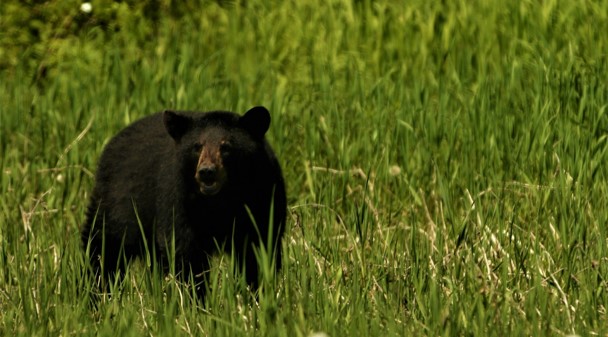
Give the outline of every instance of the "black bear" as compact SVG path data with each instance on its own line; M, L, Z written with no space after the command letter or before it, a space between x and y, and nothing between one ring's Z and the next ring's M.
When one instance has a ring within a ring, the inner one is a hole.
M95 185L81 235L84 248L88 248L93 270L103 278L114 276L116 272L125 268L125 261L143 256L145 249L156 254L166 270L169 256L174 256L176 269L183 276L193 275L197 278L208 269L208 257L219 248L235 251L239 266L245 267L246 282L255 287L258 281L258 267L254 250L261 242L267 247L274 247L275 267L281 266L281 240L285 225L287 207L284 182L279 163L264 136L270 126L270 113L263 107L254 107L241 116L232 112L220 111L205 112L167 111L146 117L132 124L117 134L106 146L99 161Z

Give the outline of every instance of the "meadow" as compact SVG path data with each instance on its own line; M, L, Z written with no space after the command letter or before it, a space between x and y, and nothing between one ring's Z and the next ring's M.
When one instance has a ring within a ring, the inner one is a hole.
M45 43L19 49L16 42L0 38L0 155L0 336L509 336L608 336L608 13L608 1L501 1L497 0L413 1L330 0L284 1L184 1L180 12L171 12L172 0L152 2L164 11L151 19L132 2L92 1L92 12L83 12L78 1L48 2L64 12L57 24L42 32ZM111 286L112 295L91 306L92 280L84 274L86 258L80 246L79 230L93 185L97 161L105 143L119 130L136 119L163 109L228 110L242 113L256 104L268 107L273 120L267 137L279 157L287 184L289 215L283 250L285 264L276 277L266 272L257 297L247 290L241 278L230 270L231 256L215 257L207 296L201 304L184 283L153 273L142 260L128 268L124 281ZM0 3L0 26L7 35L7 18L17 18L15 9ZM78 22L83 29L64 31Z

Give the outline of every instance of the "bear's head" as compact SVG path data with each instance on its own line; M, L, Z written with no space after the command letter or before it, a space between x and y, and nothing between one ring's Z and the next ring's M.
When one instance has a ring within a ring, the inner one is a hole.
M267 109L263 107L254 107L241 116L230 112L221 111L193 114L165 111L163 117L165 128L174 141L178 150L178 156L184 175L188 176L196 182L200 194L204 196L213 196L223 191L230 182L237 184L243 179L246 171L252 168L258 158L257 154L263 149L264 136L270 126L270 115Z

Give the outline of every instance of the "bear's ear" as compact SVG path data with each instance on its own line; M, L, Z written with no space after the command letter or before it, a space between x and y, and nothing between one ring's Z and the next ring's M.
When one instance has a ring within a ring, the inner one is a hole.
M191 125L192 121L188 116L181 115L173 111L165 110L163 114L163 121L166 129L170 136L177 142L179 142L182 136L187 132Z
M271 119L269 111L264 107L259 106L249 109L244 115L240 117L239 121L239 125L248 131L250 134L259 139L263 138L265 134L269 128Z

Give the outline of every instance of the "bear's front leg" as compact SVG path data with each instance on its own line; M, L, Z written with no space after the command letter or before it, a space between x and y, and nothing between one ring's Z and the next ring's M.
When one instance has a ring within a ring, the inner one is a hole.
M251 288L252 291L256 291L259 286L259 277L258 262L256 256L256 252L254 252L260 248L257 245L249 244L246 250L244 259L245 277L246 281Z

